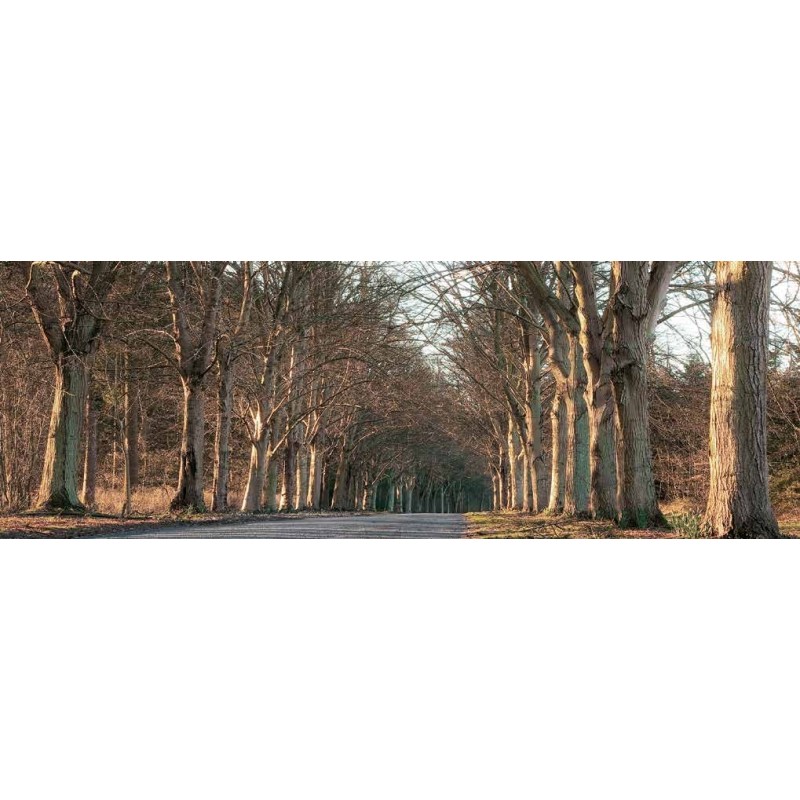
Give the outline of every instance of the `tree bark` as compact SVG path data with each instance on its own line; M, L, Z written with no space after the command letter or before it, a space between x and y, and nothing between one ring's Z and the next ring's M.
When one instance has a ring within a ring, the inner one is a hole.
M649 430L649 408L647 372L648 316L649 312L648 293L650 275L648 262L614 262L614 292L612 297L614 366L612 376L619 431L618 474L620 481L619 491L620 523L621 527L646 528L663 526L665 522L658 506L652 468L652 455Z
M593 516L602 519L617 519L617 501L615 409L611 375L613 366L611 348L606 345L610 332L607 327L607 321L611 319L610 315L601 321L596 298L593 262L572 261L571 268L575 283L575 289L581 333L580 334L586 379L585 394L589 424L590 456L590 505Z
M704 525L712 536L730 538L778 538L780 534L769 500L769 474L767 456L767 366L772 262L721 261L717 263L717 284L712 316L712 385L710 427L710 490Z
M43 472L36 506L50 510L84 510L77 496L77 475L82 426L86 404L87 378L86 365L81 359L69 354L64 354L58 358L55 369L55 388Z
M585 517L589 515L590 484L589 445L589 423L585 399L585 386L586 378L583 366L581 348L576 336L570 336L570 376L566 395L567 423L567 442L565 474L566 478L564 512L569 516Z
M566 454L568 443L567 407L565 393L557 385L551 407L551 470L550 495L547 512L551 514L560 514L564 511L566 481Z
M209 369L214 362L219 313L222 296L222 280L226 262L211 262L196 272L201 275L198 286L199 296L203 307L202 321L196 334L192 334L187 313L191 302L186 290L185 276L189 273L176 262L165 262L167 282L171 305L177 365L184 391L184 417L177 489L170 505L171 511L188 510L205 511L203 484L203 452L205 428L203 389Z
M86 445L82 494L82 504L88 508L93 508L96 501L96 493L98 442L98 420L102 399L92 390L90 385L86 416Z
M520 439L513 416L509 413L508 422L508 427L507 442L509 465L509 507L513 510L522 510L522 476L518 457L520 453Z
M55 388L47 444L37 502L39 509L84 512L85 508L78 498L77 487L82 427L84 419L89 364L98 347L104 316L103 306L114 284L120 264L112 262L86 262L89 266L80 271L62 262L32 262L28 270L27 293L31 308L55 366Z
M228 507L228 499L230 476L230 438L232 426L233 410L233 393L234 385L233 364L230 353L222 351L220 355L219 378L217 396L217 416L214 449L214 467L212 491L212 511L225 511Z
M190 380L183 380L184 398L184 418L179 467L178 485L170 506L172 511L190 509L202 512L206 509L203 488L203 456L205 427L203 390L201 383Z

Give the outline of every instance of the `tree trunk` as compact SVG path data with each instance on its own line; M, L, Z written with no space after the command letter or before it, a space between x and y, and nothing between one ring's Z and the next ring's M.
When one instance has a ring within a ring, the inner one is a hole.
M530 509L526 505L526 509L538 514L542 510L544 503L542 488L546 480L546 467L543 456L542 447L541 417L542 411L540 379L538 364L539 358L537 349L533 354L537 364L535 376L531 383L526 401L525 415L526 419L526 440L524 444L529 467L530 495Z
M566 475L566 455L568 439L568 432L567 419L568 415L565 394L561 388L556 386L551 409L551 423L552 443L550 497L547 511L552 514L560 514L564 510Z
M97 460L98 448L98 421L102 400L95 392L90 390L87 404L86 423L86 444L82 496L82 503L88 508L94 507L96 500Z
M258 511L262 508L262 493L265 483L265 473L269 443L269 434L268 430L262 430L255 442L251 443L251 448L248 477L241 508L242 512L251 513Z
M509 505L512 510L522 510L522 476L520 473L518 455L520 451L519 443L520 439L512 416L509 413L508 424L507 442L509 465Z
M212 494L212 511L225 511L228 507L228 497L230 477L230 440L233 412L233 390L234 386L233 365L229 358L222 354L220 361L220 371L217 398L217 419L214 448L214 468Z
M322 461L322 447L318 437L311 446L309 474L308 506L314 510L320 510L321 506L323 462Z
M55 373L55 389L42 477L36 506L42 509L62 511L85 511L77 496L77 477L80 455L81 433L85 410L87 387L87 372L85 362L79 358L65 353L57 358Z
M767 456L767 365L772 262L738 262L722 261L717 263L717 283L712 322L712 387L710 425L710 490L704 524L712 536L731 538L776 538L780 536L769 498L769 476Z
M120 423L120 428L121 446L123 462L123 502L120 513L120 516L124 517L129 516L132 510L131 458L131 451L127 425L126 425L124 416Z
M564 513L570 516L584 517L589 515L590 486L589 445L589 423L585 399L585 391L586 377L583 365L581 348L576 336L570 336L570 377L566 396L567 422L567 445L565 475L566 479Z
M267 461L265 481L265 497L263 506L269 511L273 512L278 510L278 489L279 467L279 461L276 453L269 450L267 454Z
M336 510L345 510L347 505L347 476L348 471L346 442L343 442L339 455L335 480L332 503L332 508Z
M205 511L205 501L203 493L203 456L205 427L204 412L204 398L201 384L190 380L184 380L184 422L183 426L177 491L170 504L171 510L192 509L198 511Z
M133 400L131 396L131 387L129 375L130 370L129 357L126 352L125 359L125 376L123 388L123 414L120 420L120 436L123 458L123 480L124 498L120 516L125 517L132 513L132 490L133 486L132 475L132 443L130 438L131 430L131 418L135 413L133 409Z
M307 445L300 443L299 448L297 462L296 497L295 505L297 509L302 509L307 507L307 501L309 490L310 464L309 459L309 451Z
M297 459L297 444L291 432L287 438L285 453L283 478L283 486L281 502L281 511L290 511L295 510L294 502Z
M646 528L663 526L665 522L658 506L652 468L652 458L649 430L649 407L647 370L648 306L649 262L614 262L615 286L612 299L614 367L612 373L619 432L618 464L620 519L621 527Z
M613 520L617 518L616 432L615 407L611 382L599 386L595 392L589 387L586 393L592 396L588 404L590 450L591 494L590 503L593 515L597 518Z

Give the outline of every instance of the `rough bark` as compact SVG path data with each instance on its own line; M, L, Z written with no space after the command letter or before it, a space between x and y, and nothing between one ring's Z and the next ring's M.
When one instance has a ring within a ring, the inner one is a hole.
M198 381L186 380L183 384L184 401L183 412L183 424L179 462L179 470L177 490L171 502L171 510L193 509L199 511L205 510L205 503L203 487L203 455L205 428L204 407L204 398L202 386Z
M91 382L90 385L86 416L86 444L83 483L81 498L83 504L88 508L94 507L96 500L97 463L98 447L98 423L99 413L102 406L102 398L91 390Z
M767 456L767 365L771 276L772 262L721 261L717 263L717 282L712 321L712 389L710 423L710 490L704 525L712 536L731 538L776 538L780 536L769 498L769 476Z
M660 295L651 295L652 288L658 267L654 266L651 274L649 262L613 262L612 327L614 363L612 375L619 433L618 467L620 522L621 527L647 528L664 526L665 522L658 505L652 469L652 454L650 442L647 366L650 325L654 323L653 307L661 303Z
M203 452L205 429L203 390L209 370L214 362L219 310L222 296L222 277L225 267L225 262L213 262L190 271L197 275L197 290L202 304L202 318L196 332L192 332L188 313L192 304L188 296L186 277L190 272L177 262L166 262L166 273L173 320L173 335L176 351L176 359L184 394L184 413L177 488L170 505L171 511L190 510L205 511L205 502L203 488Z
M230 439L233 415L233 400L234 382L232 354L228 350L220 349L219 378L217 390L217 415L214 448L214 468L212 490L212 511L225 511L228 507L228 499L230 476Z
M582 352L587 380L585 394L589 424L590 454L590 507L594 517L604 519L617 519L617 502L615 408L611 376L613 363L610 342L610 313L602 320L598 311L592 262L571 262L581 331Z
M551 465L550 494L547 511L551 514L560 514L564 511L566 483L566 460L568 441L568 415L565 395L557 385L551 407Z
M97 349L104 319L104 304L113 286L120 264L113 262L86 262L82 270L59 262L32 262L27 273L27 294L31 308L54 364L54 390L47 444L36 506L48 510L83 512L85 508L78 498L78 477L81 437L86 401L88 365Z
M585 399L585 372L583 367L581 349L576 336L570 336L570 376L565 396L567 415L567 441L565 475L566 479L564 513L570 516L584 517L589 515L590 488L589 443L589 422Z
M86 400L87 377L85 363L72 355L64 355L59 358L54 371L54 400L52 408L43 471L37 502L39 508L57 510L84 510L77 496L77 474L82 425Z

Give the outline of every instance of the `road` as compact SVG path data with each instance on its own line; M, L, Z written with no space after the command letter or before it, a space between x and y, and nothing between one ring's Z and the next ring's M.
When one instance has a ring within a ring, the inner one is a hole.
M399 539L462 538L466 531L466 520L463 515L451 514L377 514L373 515L333 516L315 516L291 518L265 517L253 520L190 525L186 524L104 534L102 538L263 538L286 539L324 539L331 538L354 539Z

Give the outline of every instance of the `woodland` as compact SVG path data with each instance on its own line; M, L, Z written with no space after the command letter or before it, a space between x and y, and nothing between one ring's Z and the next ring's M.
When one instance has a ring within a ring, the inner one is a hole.
M296 513L464 513L490 528L510 519L602 521L611 529L719 538L780 538L800 515L800 271L797 262L737 261L293 262L268 261L104 262L0 262L0 515L45 514L67 517Z

